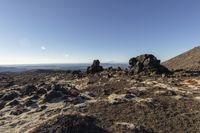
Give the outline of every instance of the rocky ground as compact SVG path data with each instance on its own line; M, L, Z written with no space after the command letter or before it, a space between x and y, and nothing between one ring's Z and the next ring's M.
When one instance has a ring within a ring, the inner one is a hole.
M113 68L104 69L100 64L99 60L95 60L92 65L88 68L86 72L76 71L64 71L42 70L33 71L21 73L14 73L0 74L0 133L22 133L26 132L31 133L200 133L200 73L197 71L180 71L170 72L168 69L161 65L159 60L153 55L146 54L133 58L129 60L129 69Z
M60 133L64 132L75 133L81 132L86 133L153 133L196 133L200 132L200 78L197 73L178 72L169 76L162 75L152 76L128 75L126 71L119 69L109 69L96 74L89 74L76 72L58 71L39 71L14 74L0 74L0 132L5 133L24 133L22 132L36 133L40 132L45 133Z

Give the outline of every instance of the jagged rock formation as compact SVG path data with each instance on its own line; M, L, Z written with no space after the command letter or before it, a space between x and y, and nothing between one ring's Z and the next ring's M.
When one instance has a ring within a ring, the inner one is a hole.
M87 73L91 73L92 74L97 73L103 71L103 67L101 66L100 65L100 61L98 60L94 60L92 65L91 66L87 68Z
M164 74L162 73L168 74L170 73L168 69L161 65L160 64L160 60L157 59L154 55L150 54L143 54L145 55L141 55L136 57L131 58L129 61L130 74L139 74L143 75L158 74Z
M196 47L188 51L173 58L167 61L162 63L165 66L170 69L179 70L177 69L192 70L198 70L199 72L200 68L200 46L199 46L197 47Z

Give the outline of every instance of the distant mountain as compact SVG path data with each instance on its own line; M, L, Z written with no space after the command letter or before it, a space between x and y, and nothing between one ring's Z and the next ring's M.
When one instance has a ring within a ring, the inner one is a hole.
M165 66L170 69L179 70L177 69L193 70L198 70L199 72L200 68L200 46L199 46L197 47L196 47L186 52L171 59L167 61L162 63Z
M26 71L26 69L24 68L10 67L0 67L0 72L19 72Z
M83 71L87 69L87 67L91 65L92 64L88 64L86 63L84 64L43 64L27 65L20 65L4 66L0 66L0 73L5 72L21 72L33 70L83 70ZM102 63L102 66L105 68L111 67L111 66L115 68L119 66L119 67L124 68L128 67L128 64L118 63L112 63L114 64L108 63Z

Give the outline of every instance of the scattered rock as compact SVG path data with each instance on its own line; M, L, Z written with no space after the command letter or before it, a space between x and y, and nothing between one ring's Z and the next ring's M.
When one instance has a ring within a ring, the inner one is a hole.
M42 111L46 109L48 107L44 105L40 107L41 112Z
M87 72L89 75L89 73L93 74L103 71L103 67L101 66L100 65L100 61L98 60L94 60L92 65L91 66L87 68Z
M0 95L0 99L6 94L2 93Z
M6 104L6 102L4 101L0 101L0 110L4 108Z
M33 105L34 104L36 104L36 102L33 102L35 101L28 99L30 100L28 100L23 104L28 107L29 107Z
M52 90L58 92L58 91L62 93L67 95L68 94L68 90L61 86L62 85L57 84L56 85L52 85Z
M19 95L16 91L12 91L7 93L1 98L1 99L5 101L9 101L14 99L18 97Z
M122 68L121 67L117 67L117 71L122 71Z
M61 98L62 96L62 92L53 90L50 91L45 95L44 102L50 102L55 99L57 98Z
M80 94L76 99L78 105L78 103L83 103L89 100L94 99L86 93L82 93L84 94Z
M28 99L32 100L38 100L40 97L36 94L35 94Z
M82 72L79 70L74 70L72 73L74 77L81 78L82 76Z
M133 94L119 94L121 95L117 94L110 94L112 95L108 96L108 103L112 104L116 104L129 101L135 98L136 96Z
M176 96L177 95L175 91L171 90L166 90L168 91L162 91L164 92L160 93L160 95L165 96Z
M8 104L8 105L14 107L12 106L16 106L20 104L21 103L17 100L14 100L9 103Z
M23 87L20 91L20 92L22 95L22 96L26 95L30 95L29 96L33 94L37 89L34 85L27 85Z
M22 115L20 114L30 111L22 105L17 105L13 110L13 112L12 110L10 114L13 115Z
M39 88L37 91L38 96L39 95L43 95L47 93L46 89L42 88Z

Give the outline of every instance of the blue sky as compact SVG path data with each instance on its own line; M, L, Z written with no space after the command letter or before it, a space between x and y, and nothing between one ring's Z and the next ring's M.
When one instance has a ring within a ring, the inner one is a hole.
M94 59L99 59L103 62L128 62L129 58L145 53L152 53L162 60L168 59L187 50L199 45L200 41L200 0L0 0L0 64L21 64L44 63L83 63L90 62Z

